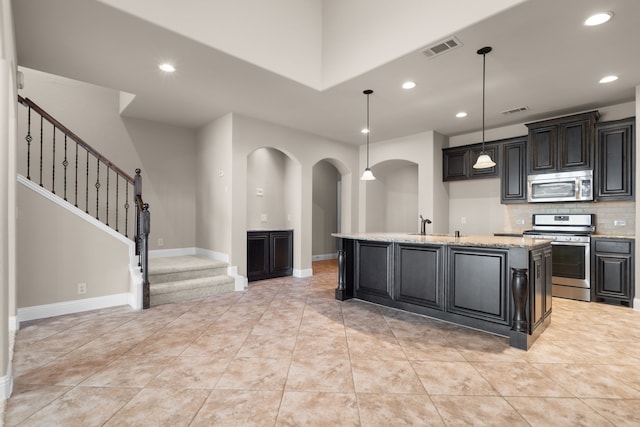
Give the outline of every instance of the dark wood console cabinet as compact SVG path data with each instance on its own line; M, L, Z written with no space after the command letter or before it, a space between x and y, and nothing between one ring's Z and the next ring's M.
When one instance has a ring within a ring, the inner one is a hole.
M597 302L610 302L632 307L635 292L634 271L634 239L592 238L592 256L593 300Z
M247 231L247 275L248 281L253 281L292 275L293 269L293 230L277 230L273 231Z

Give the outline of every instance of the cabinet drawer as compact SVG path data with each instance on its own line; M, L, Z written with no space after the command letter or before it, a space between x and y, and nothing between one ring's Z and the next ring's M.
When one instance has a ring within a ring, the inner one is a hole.
M595 245L595 252L619 253L620 254L631 254L633 242L628 240L606 240L594 239Z

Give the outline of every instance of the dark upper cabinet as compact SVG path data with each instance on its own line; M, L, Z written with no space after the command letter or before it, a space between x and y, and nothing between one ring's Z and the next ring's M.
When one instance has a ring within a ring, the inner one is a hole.
M593 300L597 302L610 302L632 307L635 292L634 273L634 239L627 239L593 238L592 243L592 254Z
M293 230L279 230L275 231L247 231L247 277L248 281L252 281L291 275L293 270Z
M528 174L536 174L592 169L594 165L594 128L599 115L597 111L590 112L527 124L529 130L528 149Z
M466 148L443 149L443 181L448 181L468 179L469 173L469 150Z
M483 178L499 177L499 169L498 165L499 161L499 146L493 142L489 143L485 143L485 151L496 163L495 167L483 169L475 169L472 167L482 152L482 143L443 149L443 181L450 181Z
M633 192L635 176L634 159L635 133L634 129L635 117L609 122L599 123L596 128L596 164L595 168L596 186L596 200L634 200L634 192Z
M505 204L514 203L527 203L526 164L526 150L527 136L505 140L502 145L501 166L501 203Z

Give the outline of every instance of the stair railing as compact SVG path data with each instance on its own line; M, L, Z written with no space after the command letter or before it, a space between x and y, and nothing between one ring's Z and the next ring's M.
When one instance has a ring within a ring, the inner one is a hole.
M18 95L18 103L27 108L25 147L19 150L20 161L19 172L24 172L27 179L37 183L45 189L62 198L126 237L133 240L143 280L143 308L149 308L148 253L148 238L150 231L150 218L149 205L143 201L141 169L137 169L133 178L71 131L30 99ZM130 237L130 224L135 221L134 235ZM133 202L134 209L130 209Z

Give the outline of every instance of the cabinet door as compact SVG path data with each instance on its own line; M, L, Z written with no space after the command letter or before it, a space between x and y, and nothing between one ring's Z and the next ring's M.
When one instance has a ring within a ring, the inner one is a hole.
M275 277L291 275L293 268L293 248L292 231L270 232L270 276Z
M511 322L510 299L504 296L509 296L509 280L507 276L508 264L508 251L479 248L457 247L450 247L448 259L448 294L446 298L446 311L448 312L499 324L507 325Z
M596 196L598 200L634 200L633 190L634 186L634 162L635 158L634 149L634 129L635 117L618 121L599 124L596 131L596 153L597 157L596 168Z
M488 177L498 177L499 151L497 145L489 145L485 144L485 151L491 158L496 164L496 165L490 168L478 169L474 169L473 166L482 152L481 146L476 148L471 149L469 153L469 165L470 163L469 173L471 178Z
M526 138L522 138L511 142L504 143L502 150L501 203L526 203L527 199L526 174L525 164L526 156Z
M591 128L592 124L589 119L584 119L560 124L558 130L559 170L562 171L581 170L592 168L593 148L592 133Z
M362 295L366 295L366 299L373 301L380 300L384 301L392 298L393 243L387 242L365 241L356 241L356 274L355 287L356 297Z
M401 301L442 310L443 300L443 256L444 246L436 246L397 244L396 249L396 267L394 300Z
M531 128L529 129L529 173L532 174L552 172L557 169L557 163L556 159L557 149L557 138L558 127L554 125Z
M449 181L467 179L469 175L469 151L466 149L447 149L443 150L443 181Z
M596 296L604 298L611 297L628 299L630 295L630 283L631 265L632 261L630 255L625 256L621 255L612 255L596 254Z
M269 232L247 232L247 275L248 281L261 280L269 277Z
M545 318L551 314L552 310L552 265L553 267L552 258L552 249L553 248L549 247L543 250L544 267L545 281L546 285L545 292L545 307L544 305Z

